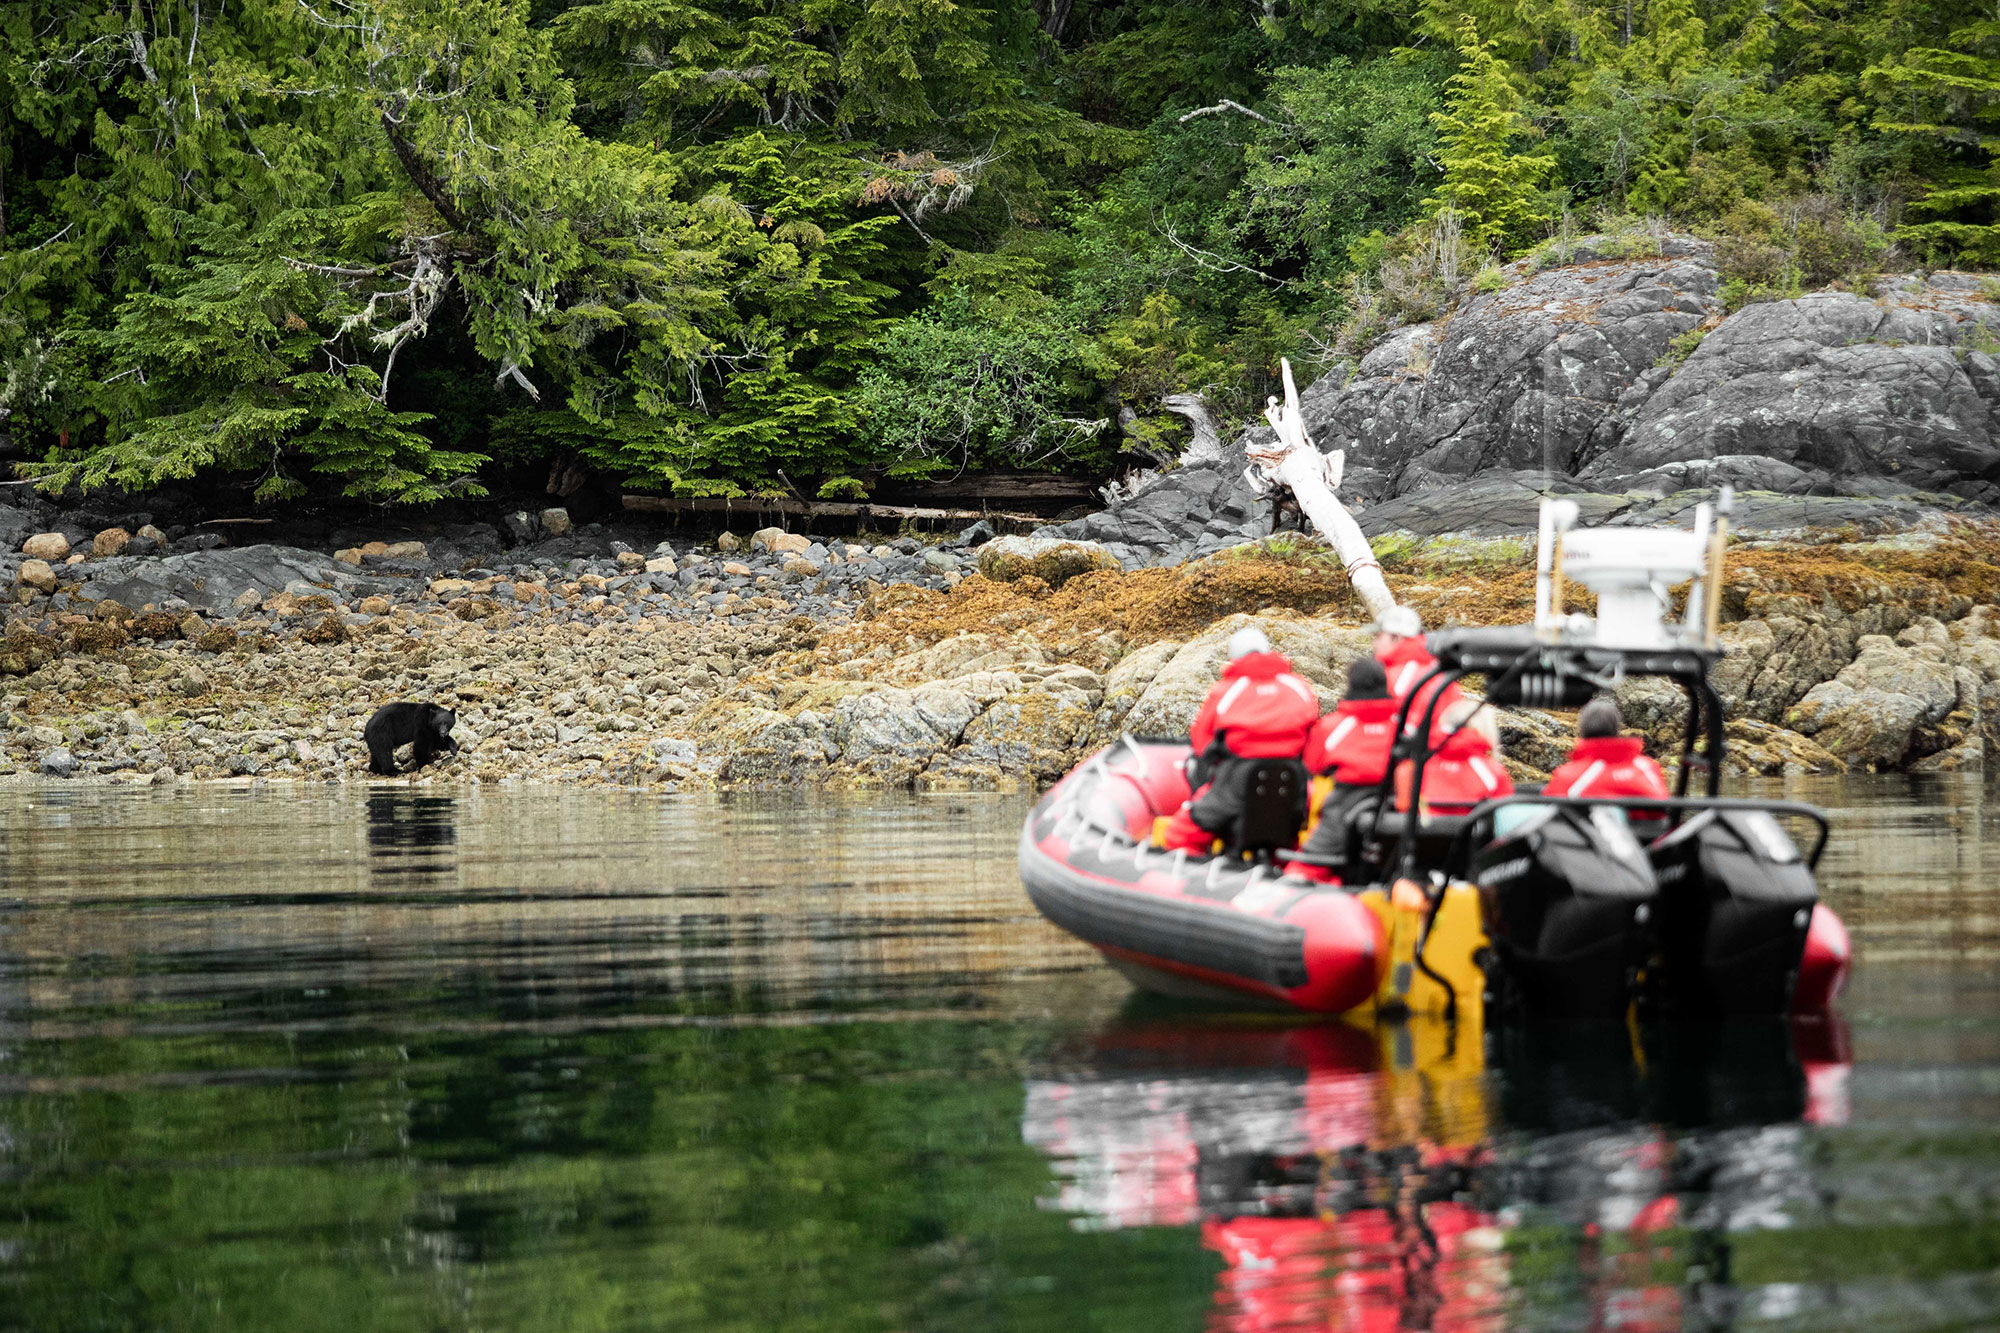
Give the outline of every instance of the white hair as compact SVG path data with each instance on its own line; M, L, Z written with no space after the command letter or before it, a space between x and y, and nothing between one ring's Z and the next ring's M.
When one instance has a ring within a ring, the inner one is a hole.
M1468 727L1486 738L1495 754L1499 753L1500 743L1496 718L1492 710L1485 708L1483 701L1462 697L1446 709L1441 719L1441 727L1448 734Z

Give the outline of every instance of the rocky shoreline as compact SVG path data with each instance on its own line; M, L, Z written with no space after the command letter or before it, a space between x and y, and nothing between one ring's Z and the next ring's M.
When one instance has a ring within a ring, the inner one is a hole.
M1271 532L1271 505L1243 475L1261 426L1159 475L1129 480L1111 506L1025 538L998 538L982 523L952 538L822 539L777 530L666 541L636 519L578 526L562 508L405 529L199 518L195 498L154 496L159 512L87 514L14 489L0 495L0 586L13 594L0 644L0 780L363 779L362 721L390 699L435 700L458 710L461 754L398 783L547 781L643 785L998 787L1044 784L1116 734L1184 732L1242 617L1255 617L1331 703L1347 662L1367 648L1345 575L1321 544ZM1307 426L1321 447L1346 450L1345 487L1397 593L1435 625L1517 623L1530 613L1530 533L1543 495L1568 495L1590 524L1679 523L1722 482L1740 489L1719 686L1731 710L1732 769L1764 773L1984 767L2000 717L2000 288L1976 274L1897 274L1867 294L1834 291L1728 309L1713 248L1688 236L1589 237L1470 286L1445 317L1387 333L1352 368L1324 375L1301 396ZM1536 777L1567 749L1566 718L1507 714L1507 761ZM1627 715L1671 754L1681 702L1654 686L1625 688Z
M466 534L314 551L271 545L184 550L114 528L0 558L13 598L0 651L0 780L147 783L198 781L556 782L684 789L714 787L1016 788L1043 785L1115 735L1182 732L1220 667L1227 634L1254 618L1331 704L1346 666L1368 643L1340 568L1318 543L1286 535L1171 567L1130 569L1089 543L998 538L978 527L942 542L821 540L782 531L636 549L550 510L530 543L465 552ZM2000 524L1932 516L1916 529L1885 536L1823 531L1741 541L1732 556L1720 687L1731 709L1732 771L1778 773L1982 767L2000 718ZM1378 540L1394 589L1434 625L1521 620L1533 595L1527 544L1516 538L1420 537L1403 530ZM460 754L408 778L371 779L360 727L376 705L395 699L433 700L457 709ZM1526 778L1543 774L1567 749L1567 718L1506 714L1507 762ZM1681 704L1653 685L1625 688L1627 715L1670 750Z

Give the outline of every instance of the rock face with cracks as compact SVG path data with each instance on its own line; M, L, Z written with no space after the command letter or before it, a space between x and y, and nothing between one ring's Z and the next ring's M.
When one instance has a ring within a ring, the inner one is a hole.
M1346 451L1344 495L1367 533L1532 532L1540 496L1553 493L1578 500L1585 522L1657 523L1681 516L1700 492L1726 482L1747 493L1739 531L1827 529L1850 523L1887 531L1939 512L1990 514L2000 491L2000 305L1983 298L1977 275L1937 272L1886 279L1871 296L1831 291L1725 311L1713 248L1693 238L1667 235L1653 244L1586 237L1560 265L1508 264L1499 290L1468 290L1444 319L1387 333L1352 366L1331 369L1300 395L1306 430L1320 448ZM1101 542L1129 568L1175 563L1269 531L1269 507L1242 480L1245 447L1271 435L1257 426L1210 459L1157 476L1108 509L1043 532ZM1657 252L1618 257L1635 246Z

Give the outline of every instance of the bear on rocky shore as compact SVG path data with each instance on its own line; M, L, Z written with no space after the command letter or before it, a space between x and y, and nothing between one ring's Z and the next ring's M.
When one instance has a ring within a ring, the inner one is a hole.
M445 754L456 753L458 746L451 733L456 720L454 712L439 705L399 701L383 705L372 714L364 728L363 737L370 753L370 771L378 775L393 776L399 772L394 759L395 750L404 745L413 746L412 761L407 772L419 769Z

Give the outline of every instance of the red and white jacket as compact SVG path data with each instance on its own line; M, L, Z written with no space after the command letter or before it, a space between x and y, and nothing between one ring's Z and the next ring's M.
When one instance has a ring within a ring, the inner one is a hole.
M1395 720L1400 704L1395 698L1346 700L1313 725L1302 758L1313 773L1331 777L1340 785L1371 785L1380 782L1387 772L1395 734Z
M1442 815L1463 815L1482 801L1510 795L1514 791L1513 782L1485 736L1468 726L1444 738L1436 752L1426 763L1420 800L1425 810ZM1398 766L1396 782L1397 810L1408 810L1413 763L1407 759Z
M1298 758L1321 711L1313 686L1292 672L1288 658L1274 652L1250 654L1229 663L1216 686L1210 691L1190 730L1190 740L1196 755L1205 754L1218 736L1231 754L1241 758Z
M1643 739L1636 737L1603 737L1578 740L1569 759L1555 770L1544 789L1546 795L1619 799L1670 796L1670 787L1658 763L1643 753Z
M1400 639L1385 655L1378 658L1384 668L1390 693L1398 702L1408 697L1437 665L1437 659L1430 653L1421 637ZM1444 686L1444 692L1434 714L1432 741L1435 745L1441 740L1442 734L1437 723L1464 695L1455 681ZM1423 716L1430 699L1439 690L1436 683L1424 688L1420 697L1411 705L1405 733L1412 732Z

